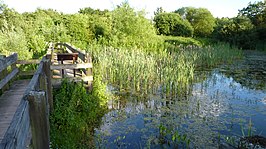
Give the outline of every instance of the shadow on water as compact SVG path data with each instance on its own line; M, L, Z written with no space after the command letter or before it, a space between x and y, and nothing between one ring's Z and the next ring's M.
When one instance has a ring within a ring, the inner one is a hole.
M103 119L103 123L100 128L96 130L95 140L98 147L105 148L168 148L185 147L210 148L217 148L222 144L229 144L236 147L241 137L253 134L266 137L266 91L265 86L266 76L265 72L266 62L265 54L247 51L245 59L229 67L223 66L212 71L206 72L197 72L199 83L193 83L191 95L185 100L180 100L180 98L171 99L161 96L159 90L158 93L145 96L129 95L120 95L119 98L109 101L110 112L106 114Z

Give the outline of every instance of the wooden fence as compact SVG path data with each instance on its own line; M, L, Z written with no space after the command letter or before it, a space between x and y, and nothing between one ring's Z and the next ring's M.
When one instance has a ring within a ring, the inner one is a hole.
M3 55L0 55L0 89L3 92L9 88L9 83L11 80L16 78L16 76L32 76L35 72L35 70L20 71L17 65L22 65L39 64L40 62L41 61L36 59L30 60L18 60L18 56L17 53L13 53L13 54L7 57Z
M4 92L8 87L8 83L17 75L19 71L15 64L16 64L17 58L18 60L18 55L15 53L7 57L5 56L1 56L0 63L0 80L1 78L0 85L0 90L1 88ZM10 73L8 73L8 69L12 69L10 71ZM11 68L7 68L10 66L11 66Z
M52 43L49 46L47 55L42 58L42 60L20 61L18 59L18 55L15 53L7 57L4 56L0 57L0 90L6 90L9 83L19 74L19 70L16 65L35 64L39 64L38 68L34 74L29 84L15 113L11 123L3 139L0 143L0 149L20 148L29 145L29 137L32 141L33 148L40 149L44 149L49 148L50 139L49 134L49 114L53 109L52 87L53 83L52 74L52 70L59 69L78 69L82 75L80 79L88 83L89 86L91 86L93 80L92 71L92 61L90 56L85 52L75 48L69 44L65 43L58 43L54 46L64 46L69 54L73 56L77 55L78 59L76 60L80 63L68 64L54 64L54 58L59 56L54 52L54 47ZM75 78L75 74L73 80L79 80L79 78Z
M29 138L32 136L32 142L33 148L49 148L49 108L51 111L53 107L52 94L51 74L50 67L50 60L44 57L40 63L38 68L30 82L16 111L9 127L0 145L0 148L8 149L13 148L19 148L27 146ZM17 54L15 53L8 57L0 60L0 72L4 72L10 66L12 66L9 74L7 74L5 78L1 79L0 84L1 84L1 88L8 84L8 82L14 78L19 71L15 65L17 62Z

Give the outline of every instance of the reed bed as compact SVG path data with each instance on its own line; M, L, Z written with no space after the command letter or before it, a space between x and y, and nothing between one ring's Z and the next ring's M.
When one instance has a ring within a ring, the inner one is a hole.
M189 94L192 81L193 83L195 69L199 67L208 67L232 60L237 57L240 57L239 50L233 49L225 45L217 45L217 46L201 48L197 47L188 47L179 49L174 52L170 52L167 50L162 50L159 52L145 52L144 50L134 49L119 49L103 47L94 48L90 52L92 53L97 72L101 74L103 81L119 89L119 90L134 93L141 93L145 94L152 93L162 93L166 96L176 96Z

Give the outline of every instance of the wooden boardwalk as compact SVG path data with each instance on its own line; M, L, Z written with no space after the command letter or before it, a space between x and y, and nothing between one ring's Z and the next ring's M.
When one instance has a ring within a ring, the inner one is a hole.
M30 81L31 80L20 80L13 82L12 85L9 90L4 92L4 94L0 96L0 142L1 142L9 126L17 109L17 108L21 101L27 87Z
M19 60L17 54L15 53L7 57L0 55L0 89L3 93L0 97L0 149L19 148L27 148L31 144L35 148L49 148L50 139L49 134L49 115L53 108L52 88L58 84L59 86L63 78L68 78L68 80L77 81L83 81L90 90L91 88L93 79L92 72L92 66L91 57L85 52L75 48L66 43L59 43L55 46L65 47L68 53L54 53L54 48L52 44L49 47L47 54L40 60L29 60L25 61ZM38 64L38 67L34 74L28 72L24 72L18 69L17 65L27 65L30 64ZM34 75L30 80L22 80L14 81L19 76L23 76L26 75ZM13 84L12 85L8 88L9 84ZM53 59L54 55L56 59Z

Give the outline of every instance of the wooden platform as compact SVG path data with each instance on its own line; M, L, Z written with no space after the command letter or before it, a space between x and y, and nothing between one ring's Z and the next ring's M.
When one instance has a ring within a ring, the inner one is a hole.
M8 128L9 127L15 113L19 104L30 81L31 80L20 80L12 83L12 85L8 91L4 92L4 94L0 96L0 142L1 142Z

